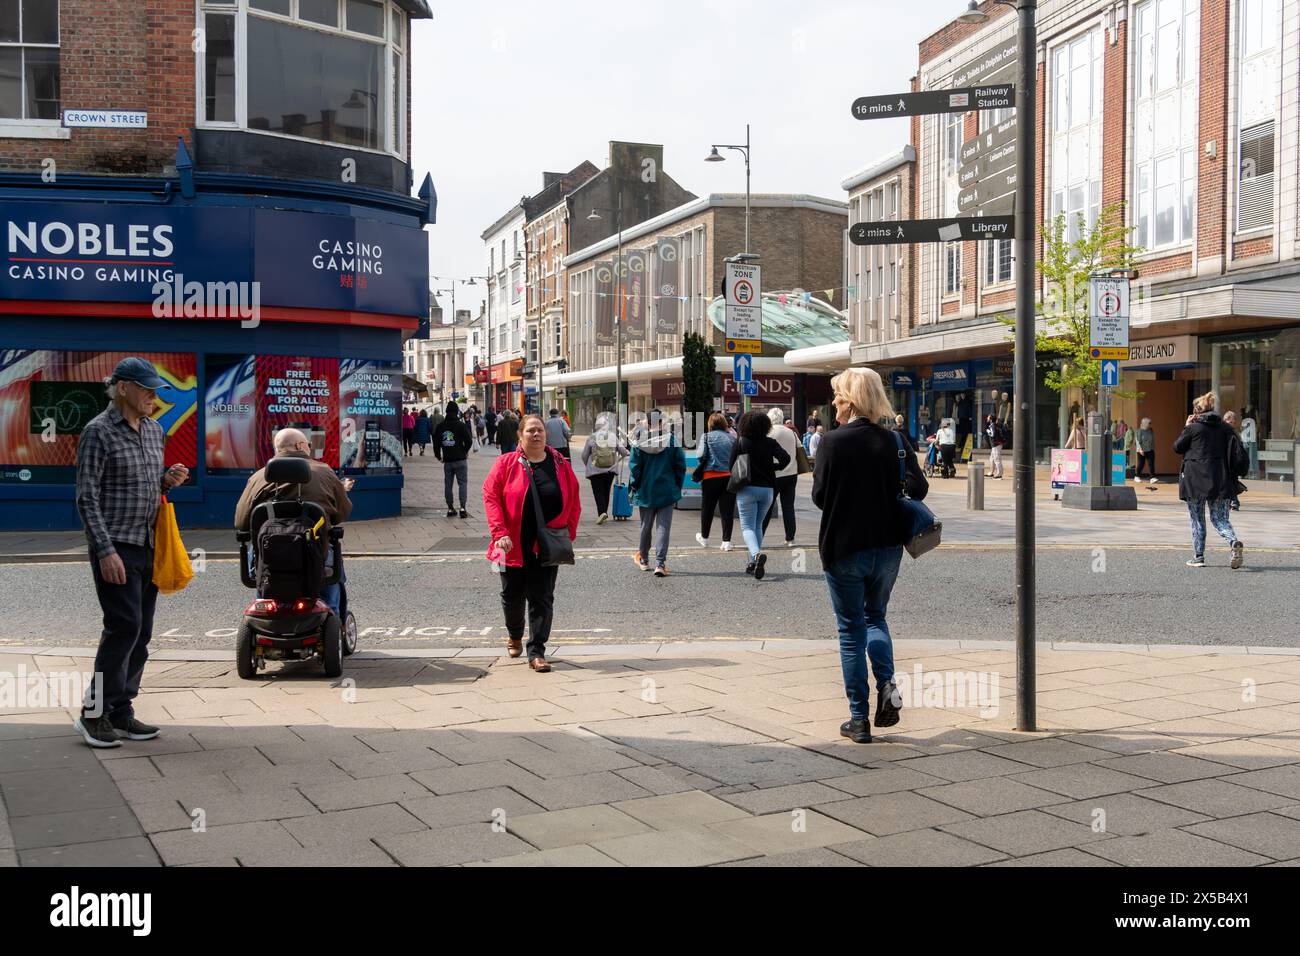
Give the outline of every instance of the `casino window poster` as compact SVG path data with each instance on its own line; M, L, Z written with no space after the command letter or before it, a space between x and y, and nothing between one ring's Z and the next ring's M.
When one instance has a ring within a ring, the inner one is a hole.
M207 470L212 474L246 473L261 467L274 455L273 435L282 428L293 427L303 431L312 446L312 457L335 469L339 467L339 444L338 359L260 355L256 356L207 356L206 434L205 441Z
M0 483L70 483L74 481L78 439L86 424L109 405L104 383L120 360L134 353L152 363L166 383L157 393L153 417L165 430L164 462L184 464L193 471L197 466L197 388L196 359L193 353L107 352L8 349L0 351Z
M340 437L340 466L347 473L400 474L402 453L400 426L401 402L401 368L399 363L346 359L340 361L339 377Z

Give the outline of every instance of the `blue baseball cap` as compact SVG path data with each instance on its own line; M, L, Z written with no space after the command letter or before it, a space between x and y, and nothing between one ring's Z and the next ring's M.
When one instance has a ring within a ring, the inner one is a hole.
M115 368L110 379L110 384L120 381L128 381L149 389L159 389L167 383L158 374L153 364L139 357L132 356L121 360Z

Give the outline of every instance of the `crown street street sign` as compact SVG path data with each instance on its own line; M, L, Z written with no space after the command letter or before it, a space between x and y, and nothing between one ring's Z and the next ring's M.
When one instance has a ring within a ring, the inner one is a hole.
M850 241L856 245L885 245L897 243L944 242L963 240L1006 239L1014 237L1014 215L987 216L939 219L860 222L850 227Z
M1015 93L1012 85L994 86L897 94L857 98L850 108L854 117L861 120L991 109L1009 108L1014 106Z

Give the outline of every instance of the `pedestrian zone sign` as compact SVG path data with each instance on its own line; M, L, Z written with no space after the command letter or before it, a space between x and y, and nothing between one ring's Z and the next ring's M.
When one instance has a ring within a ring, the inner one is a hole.
M725 265L725 320L726 352L731 353L741 353L760 354L762 346L761 266L728 261Z
M1127 358L1129 342L1129 282L1128 277L1092 276L1089 281L1090 354L1097 359Z

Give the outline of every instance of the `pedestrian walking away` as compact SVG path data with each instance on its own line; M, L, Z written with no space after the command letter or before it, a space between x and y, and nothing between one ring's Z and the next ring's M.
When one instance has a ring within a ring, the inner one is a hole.
M827 435L815 466L812 501L822 512L818 536L819 551L838 630L842 671L850 719L840 726L841 735L859 743L871 743L868 663L877 688L876 728L897 725L903 700L895 684L892 638L887 621L887 605L900 568L907 524L899 499L899 452L893 432L875 423L893 414L878 373L871 369L852 367L832 378L833 402L841 427ZM924 498L929 488L914 454L905 455L905 492L916 501Z
M431 438L431 425L427 410L421 409L415 420L414 437L414 442L419 445L421 457L425 454L425 449Z
M1139 484L1145 472L1149 478L1149 483L1153 485L1157 483L1155 467L1155 441L1154 432L1149 418L1142 418L1139 427L1135 433L1135 446L1137 453L1137 464L1134 481Z
M546 441L547 445L557 449L567 461L571 459L569 441L572 433L568 424L560 415L558 409L552 408L549 413L549 418L545 421Z
M938 440L942 461L942 478L951 478L956 476L955 462L957 437L955 424L952 418L944 418L941 422L938 433Z
M1179 498L1187 503L1192 535L1193 558L1185 563L1191 567L1205 567L1204 557L1206 532L1205 513L1207 506L1215 529L1228 544L1231 551L1230 568L1239 569L1244 561L1244 548L1229 520L1230 505L1238 478L1249 471L1249 458L1233 430L1216 412L1217 396L1211 391L1196 399L1183 431L1174 443L1173 451L1184 457L1179 478Z
M985 471L986 476L999 480L1003 479L1002 451L1005 444L1005 434L1002 424L991 414L986 416L985 425L985 434L989 441L990 447L990 463L991 471Z
M810 461L815 461L823 438L823 426L815 425L809 434L808 453Z
M92 679L74 726L92 748L120 747L121 739L146 740L159 736L160 729L137 720L134 709L148 655L158 588L153 582L155 528L161 495L188 480L188 469L180 464L164 467L164 430L153 418L157 390L166 384L151 363L139 357L122 358L106 383L110 405L83 427L76 450L75 502L88 541L90 565L103 623Z
M499 450L502 455L508 454L516 449L518 442L518 420L512 410L506 409L498 419L497 424L496 436Z
M490 405L484 417L488 444L496 444L496 433L498 418L494 408Z
M453 517L457 515L454 502L453 492L455 483L459 481L459 517L467 518L468 476L468 455L474 444L468 427L461 419L456 402L447 402L445 416L434 437L434 454L443 464L445 497L447 508L446 517Z
M273 439L274 457L295 457L308 459L310 480L300 485L281 485L267 482L265 466L250 477L235 509L234 526L237 531L250 531L253 508L265 501L277 499L289 494L320 505L326 513L331 526L341 525L350 516L352 505L348 494L354 486L354 478L340 479L328 465L311 457L311 444L304 433L295 428L285 428L276 433ZM338 616L343 587L347 580L345 567L340 581L322 586L319 596ZM328 577L334 566L333 549L326 551L325 567Z
M763 537L762 520L772 503L777 472L790 464L791 458L777 441L771 437L772 421L766 414L758 411L750 411L743 414L737 426L739 437L735 451L732 488L741 483L736 480L739 473L737 466L743 455L748 466L748 478L736 492L738 509L742 532L748 551L748 562L745 571L760 581L765 575L766 555L762 550Z
M402 436L404 452L404 456L412 455L415 429L415 417L411 409L408 407L404 409L402 420Z
M1229 410L1223 413L1223 422L1230 427L1234 434L1234 439L1237 443L1241 443L1241 435L1235 411ZM1233 484L1236 490L1230 499L1231 510L1240 511L1239 491L1245 487L1236 479L1244 476L1246 472L1243 472L1239 475L1234 473L1234 479ZM1240 454L1245 454L1244 444ZM1233 454L1237 454L1234 446Z
M702 491L701 527L695 538L700 547L709 547L709 537L715 510L720 512L722 540L720 547L723 552L732 550L732 535L735 510L735 494L728 490L735 443L726 415L721 412L713 412L708 420L708 430L700 440L698 464L696 472Z
M559 566L544 564L538 552L538 510L546 528L566 528L570 542L575 539L581 511L578 481L569 463L555 450L547 447L545 423L538 415L526 415L522 421L523 446L519 452L499 455L483 484L483 501L491 540L486 557L501 574L501 599L508 636L507 647L510 658L523 654L525 621L528 629L527 653L530 668L538 673L552 670L544 655L553 623L554 595Z
M597 416L592 434L587 438L581 453L581 459L586 469L585 474L591 486L596 506L597 524L604 524L609 518L609 506L611 487L619 467L619 461L630 453L620 443L610 415L602 414Z
M662 415L656 410L651 412L649 422L641 432L641 438L634 442L629 460L630 482L629 488L633 502L640 510L641 522L639 548L634 559L641 571L650 571L651 545L655 547L653 568L656 578L668 575L667 558L674 506L681 497L685 472L685 454L682 446Z
M790 462L776 473L772 503L764 515L762 523L762 531L765 538L770 521L779 506L784 528L784 545L788 548L793 547L796 528L795 503L798 478L797 448L800 443L791 426L786 424L783 411L779 408L772 408L767 414L773 426L771 435L788 455Z

